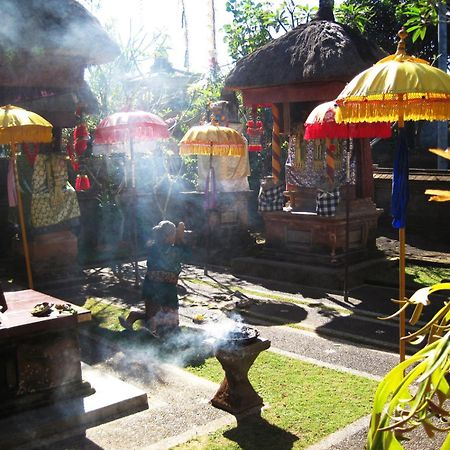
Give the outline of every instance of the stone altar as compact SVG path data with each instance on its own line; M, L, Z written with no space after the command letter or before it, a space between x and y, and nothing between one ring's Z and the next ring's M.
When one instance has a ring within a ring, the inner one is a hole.
M33 290L24 290L4 293L8 309L1 315L0 330L0 417L41 405L48 404L60 399L86 395L93 393L91 386L82 380L80 355L77 326L81 322L89 321L91 317L90 311L74 305L70 305L76 310L75 314L53 310L50 315L43 317L32 316L31 311L36 304L46 302L56 304L66 304L66 302Z

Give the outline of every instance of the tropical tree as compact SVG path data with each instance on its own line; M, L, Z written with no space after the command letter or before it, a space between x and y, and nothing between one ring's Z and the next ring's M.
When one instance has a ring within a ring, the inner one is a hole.
M228 45L229 54L235 61L250 53L271 40L295 27L312 19L317 8L299 4L293 0L285 0L278 7L274 7L272 3L268 0L228 0L226 3L226 10L232 14L233 18L231 23L224 26L225 36L225 41Z
M345 0L336 9L336 16L339 22L349 24L358 29L389 53L395 52L397 39L396 34L403 25L411 35L413 41L409 45L409 53L419 55L424 58L433 61L438 54L437 43L438 6L441 0Z
M337 21L357 29L366 35L389 53L395 52L397 41L397 33L402 26L406 26L407 30L411 34L413 42L410 46L409 53L419 54L426 59L433 60L437 54L437 7L441 0L345 0L334 8L334 14ZM268 0L227 0L225 9L233 15L232 22L224 27L230 55L234 60L240 59L281 34L286 32L302 23L306 23L312 19L317 11L317 7L310 7L294 0L286 0L276 7ZM318 5L322 8L333 8L335 1L325 0L319 0Z

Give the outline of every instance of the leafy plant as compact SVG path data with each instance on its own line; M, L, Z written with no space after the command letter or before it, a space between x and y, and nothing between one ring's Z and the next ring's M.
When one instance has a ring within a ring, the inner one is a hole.
M367 25L372 19L374 15L372 6L363 5L359 4L348 4L344 3L337 8L336 7L335 15L338 22L345 24L357 29L362 33L364 33L367 27Z
M284 0L278 7L274 7L272 2L266 0L262 1L248 0L228 0L226 3L226 10L233 15L232 23L224 25L225 37L225 41L228 45L229 54L235 61L247 55L281 34L287 32L302 23L309 22L318 8L301 5L292 0Z
M436 431L445 432L450 430L447 419L450 418L450 412L444 408L444 403L450 396L450 388L447 378L450 368L450 303L445 302L443 307L437 312L431 320L414 333L402 338L406 341L416 345L424 341L428 336L428 345L409 358L392 369L379 384L375 396L367 443L367 450L377 450L381 449L400 450L404 448L400 443L401 439L406 439L405 434L421 425L430 438L434 437ZM450 290L450 283L440 283L430 287L419 289L410 299L406 301L405 305L390 318L399 314L411 306L415 306L410 321L413 326L417 323L423 311L424 306L430 304L430 295L437 292ZM450 435L448 435L440 449L450 448Z
M441 1L425 0L417 0L409 4L403 4L399 5L398 10L399 13L404 15L407 19L405 23L406 31L411 34L413 43L418 39L424 40L427 32L430 26L437 26L438 20L438 4Z

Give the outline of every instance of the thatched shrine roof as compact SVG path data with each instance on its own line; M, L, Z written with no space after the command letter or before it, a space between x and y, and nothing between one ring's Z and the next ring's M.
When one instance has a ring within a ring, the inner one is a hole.
M105 63L115 58L119 53L119 48L111 39L96 18L79 3L73 0L0 0L0 85L19 86L67 86L74 83L82 83L84 68L89 65Z
M110 61L120 54L120 49L111 39L96 18L76 0L0 0L0 104L14 104L38 113L48 120L56 127L73 127L76 121L75 112L77 108L81 108L86 112L96 112L98 103L84 80L84 70L88 65L100 64Z
M303 94L295 91L295 87L310 87L307 100L314 100L313 90L321 90L320 86L326 84L336 86L329 90L338 93L345 83L386 55L380 48L356 31L347 26L326 20L314 20L307 24L303 24L265 45L238 61L225 80L225 87L243 91L244 97L251 97L253 101L259 97L264 101L283 101L283 95L275 89L281 86L288 86L290 90L284 92L292 101L303 101ZM319 100L322 93L317 91Z
M71 0L0 0L1 11L0 44L2 49L32 52L51 52L56 54L81 57L86 64L100 64L109 61L118 55L119 50L95 17L77 1Z

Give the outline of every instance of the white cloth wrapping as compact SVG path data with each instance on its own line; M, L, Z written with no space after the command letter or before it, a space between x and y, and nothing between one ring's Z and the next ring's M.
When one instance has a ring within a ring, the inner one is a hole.
M250 169L248 153L247 150L244 155L240 157L232 157L212 156L212 165L215 171L216 185L216 191L221 192L232 192L249 191L249 185L247 177L250 175ZM210 163L210 156L198 155L198 190L204 192L206 185L206 179L209 171Z

